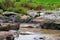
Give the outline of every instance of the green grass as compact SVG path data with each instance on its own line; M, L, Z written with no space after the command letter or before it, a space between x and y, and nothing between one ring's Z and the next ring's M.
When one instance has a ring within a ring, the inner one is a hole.
M37 2L42 3L60 3L60 0L31 0L34 2L39 3Z
M39 3L60 3L60 0L31 0L32 2ZM21 2L25 2L29 0L21 0Z
M31 0L33 2L39 3L37 2L42 3L52 3L50 2L56 3L54 2L60 3L60 0ZM19 1L24 2L29 1L29 0L21 0ZM5 0L0 0L0 2L3 1ZM14 1L15 1L16 0L14 0Z
M19 12L19 13L21 12L21 13L26 13L27 10L29 10L29 9L39 10L40 8L43 8L43 9L54 10L54 9L60 8L60 0L10 0L6 3L6 1L5 0L0 0L0 3L1 3L1 7L3 10L8 10L8 11L15 11L15 12ZM27 4L26 3L27 2ZM26 5L28 5L26 6ZM8 3L8 4L7 3ZM6 5L5 5L6 4Z
M60 0L31 0L31 2L40 3L60 3ZM19 1L24 2L28 1L30 0L21 0ZM5 0L0 0L0 2L1 2ZM16 0L14 0L14 1L15 1Z

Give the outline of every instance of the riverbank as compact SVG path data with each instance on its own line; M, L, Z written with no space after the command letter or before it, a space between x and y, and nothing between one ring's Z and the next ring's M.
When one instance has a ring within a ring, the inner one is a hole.
M55 30L47 29L35 28L21 28L18 30L22 30L31 31L38 32L46 34L60 34L60 30Z

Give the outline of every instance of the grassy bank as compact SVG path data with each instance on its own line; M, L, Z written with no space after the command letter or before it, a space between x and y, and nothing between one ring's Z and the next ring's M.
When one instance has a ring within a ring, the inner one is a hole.
M24 14L28 11L27 10L33 9L36 10L46 9L51 10L55 9L60 8L60 0L0 0L0 9L7 10L8 11L12 11Z

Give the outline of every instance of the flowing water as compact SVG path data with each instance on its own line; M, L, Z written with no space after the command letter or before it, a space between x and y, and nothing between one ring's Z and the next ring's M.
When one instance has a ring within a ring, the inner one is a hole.
M20 29L22 33L23 34L19 34L19 36L15 36L15 39L14 40L60 40L60 36L56 36L59 35L60 35L60 30L54 30L46 29L34 28L20 28ZM42 39L40 39L40 38L41 38Z
M34 28L20 28L20 29L22 33L21 35L20 33L18 37L14 37L16 38L14 40L58 40L59 39L60 40L60 38L56 35L58 34L59 35L60 34L60 30L54 30L46 29ZM25 33L25 34L24 35L24 33ZM40 38L41 38L42 39L40 39ZM56 39L56 38L57 38L58 39Z

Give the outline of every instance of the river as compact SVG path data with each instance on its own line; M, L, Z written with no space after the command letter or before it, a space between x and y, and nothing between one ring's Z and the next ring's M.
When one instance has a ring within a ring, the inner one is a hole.
M60 34L60 30L55 30L47 29L35 28L20 28L20 30L24 31L24 34L26 30L26 33L29 33L29 36L28 34L24 35L20 34L19 37L15 37L15 39L14 40L60 40L60 36L59 38L56 34L60 35L58 34ZM40 39L40 38L41 38L42 39Z

